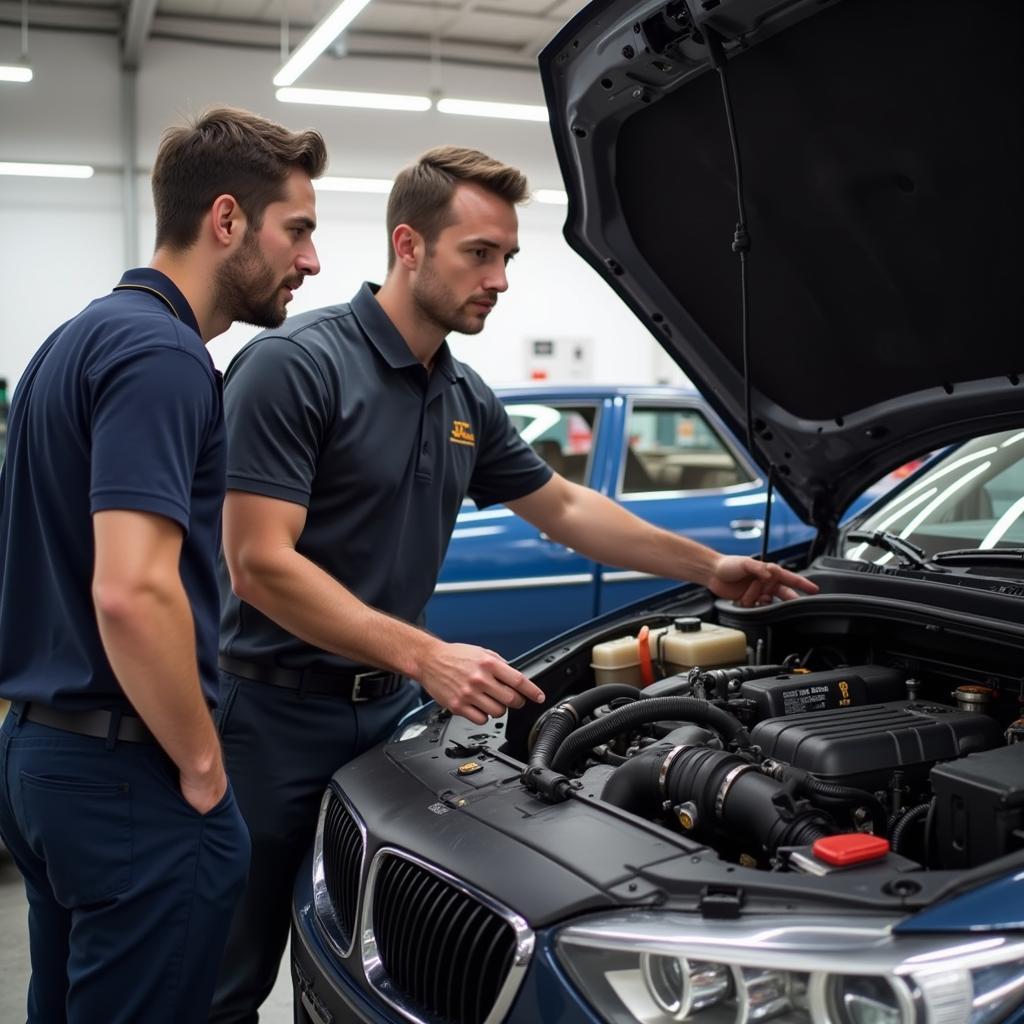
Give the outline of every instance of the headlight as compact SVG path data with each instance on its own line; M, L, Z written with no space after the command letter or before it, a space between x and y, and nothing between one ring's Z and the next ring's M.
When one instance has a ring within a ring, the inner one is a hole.
M864 919L864 924L831 925L814 918L786 919L783 926L752 921L738 922L705 920L681 913L636 912L595 918L561 929L556 939L557 955L584 997L604 1019L615 1024L754 1024L761 1021L777 1024L996 1024L1024 1001L1024 937L1004 935L893 935L894 920Z

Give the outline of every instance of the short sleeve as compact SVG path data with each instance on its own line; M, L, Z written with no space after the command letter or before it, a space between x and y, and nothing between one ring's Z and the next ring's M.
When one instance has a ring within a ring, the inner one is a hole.
M221 405L212 370L203 366L190 352L168 346L156 346L104 365L91 375L91 463L90 506L92 513L117 509L151 512L172 519L188 532L193 482L201 451L221 415Z
M481 508L498 503L506 503L533 493L551 479L553 471L522 438L510 420L501 402L491 390L479 382L482 417L484 428L478 442L478 454L468 492L473 501Z
M308 507L326 427L330 420L327 386L315 362L305 349L288 338L265 336L242 350L229 367L225 380L225 413L228 447L227 488L286 500Z

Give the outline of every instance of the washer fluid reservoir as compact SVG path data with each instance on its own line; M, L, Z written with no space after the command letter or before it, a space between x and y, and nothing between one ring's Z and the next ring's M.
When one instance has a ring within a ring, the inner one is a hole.
M705 622L695 617L677 618L672 625L651 630L647 638L647 648L657 678L684 672L695 666L706 668L740 665L747 662L746 636L742 631ZM640 642L636 636L625 636L594 645L592 652L592 665L596 683L624 683L640 686L644 685Z

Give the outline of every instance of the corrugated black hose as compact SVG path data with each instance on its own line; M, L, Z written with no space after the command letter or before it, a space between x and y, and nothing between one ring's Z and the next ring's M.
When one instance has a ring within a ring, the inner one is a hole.
M617 710L596 721L574 731L565 738L549 765L556 774L566 771L587 751L601 743L635 727L663 720L675 720L690 721L713 728L722 735L726 742L740 748L750 747L750 737L742 723L734 716L706 701L678 696L645 699Z
M538 731L522 781L526 787L544 797L553 800L565 799L570 789L571 780L551 770L552 759L564 741L579 725L582 720L598 708L618 699L638 700L642 693L637 687L626 684L604 684L562 701L551 710Z
M931 802L916 805L905 811L893 828L891 839L891 848L895 852L900 854L909 830L913 824L925 819L931 806Z

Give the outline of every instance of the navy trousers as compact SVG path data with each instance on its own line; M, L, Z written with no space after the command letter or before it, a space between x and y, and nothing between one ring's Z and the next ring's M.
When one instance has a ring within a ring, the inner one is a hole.
M388 737L400 718L421 703L421 688L408 681L393 695L357 704L336 696L315 695L245 680L222 671L219 725L228 772L253 843L250 878L234 917L209 1020L218 1024L256 1024L259 1008L274 985L289 933L291 898L295 876L313 840L322 796L331 776L344 763Z
M221 802L204 816L195 811L180 794L177 769L158 745L110 741L70 733L26 721L12 710L0 730L0 833L26 883L32 972L28 996L28 1024L198 1024L206 1019L231 915L243 887L249 860L249 837L230 788Z

